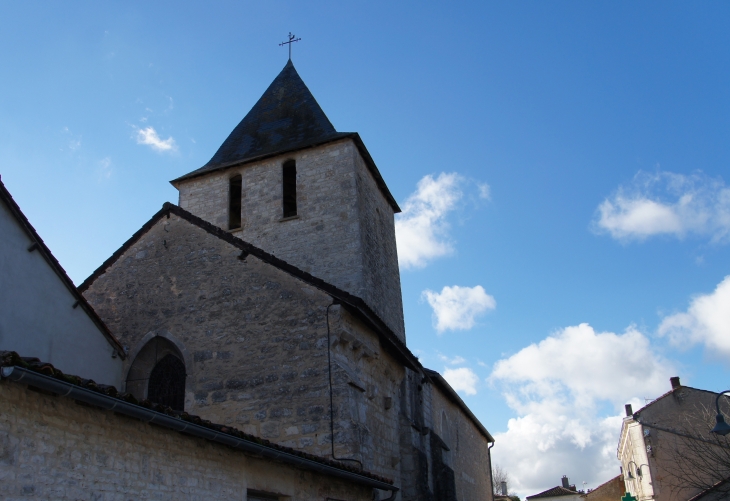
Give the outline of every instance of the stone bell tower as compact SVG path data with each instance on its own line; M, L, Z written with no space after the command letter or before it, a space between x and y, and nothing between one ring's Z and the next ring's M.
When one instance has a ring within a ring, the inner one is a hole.
M205 220L313 275L361 298L400 339L405 341L402 301L393 216L400 210L358 134L336 131L289 60L286 65L255 105L232 132L207 164L170 182L179 190L179 205Z

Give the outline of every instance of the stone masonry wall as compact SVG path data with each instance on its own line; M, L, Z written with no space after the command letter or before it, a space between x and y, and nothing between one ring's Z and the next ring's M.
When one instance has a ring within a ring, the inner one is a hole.
M492 500L490 453L487 440L479 431L469 418L435 386L431 386L432 424L433 429L451 450L444 453L446 461L455 472L456 498L460 501Z
M242 228L233 234L322 279L365 300L401 339L405 339L392 210L366 169L354 143L347 139L227 169L179 183L179 206L226 230L228 224L229 178L242 175ZM282 184L282 165L288 160L295 160L297 172L297 217L283 219ZM372 213L380 210L381 230L374 229Z
M433 501L434 484L431 472L431 453L429 435L429 429L431 425L431 416L429 410L431 405L430 392L425 390L423 379L424 375L419 371L406 369L404 378L401 383L400 402L400 432L399 439L401 454L401 466L402 488L401 494L404 500Z
M87 500L126 501L132 499L178 500L209 500L220 499L245 501L247 489L269 492L289 501L302 501L334 499L350 501L371 501L373 490L325 475L297 469L284 464L253 457L225 446L151 425L106 411L76 403L70 399L42 394L19 384L3 381L0 385L0 401L5 410L0 415L0 498L7 500Z
M327 341L327 318L329 310L332 350L335 451L336 457L358 459L369 470L399 482L397 428L397 392L403 368L381 349L377 336L338 306L334 306L329 295L252 256L239 260L240 250L172 213L169 219L163 217L87 289L86 298L130 352L127 368L134 362L133 357L156 333L174 342L185 356L187 376L185 410L215 422L232 425L248 433L321 456L331 456L329 383ZM388 411L385 397L393 397Z
M399 438L400 384L405 374L404 368L382 349L377 336L358 319L341 307L337 306L330 311L330 318L333 373L337 388L345 388L348 394L341 397L335 394L335 406L340 428L343 433L352 433L350 439L341 441L347 444L354 444L347 457L355 458L361 461L366 470L377 472L389 478L401 479Z
M381 316L401 339L405 340L405 332L401 289L395 233L394 214L391 206L383 196L357 148L352 147L351 152L356 168L360 223L363 279L360 295Z

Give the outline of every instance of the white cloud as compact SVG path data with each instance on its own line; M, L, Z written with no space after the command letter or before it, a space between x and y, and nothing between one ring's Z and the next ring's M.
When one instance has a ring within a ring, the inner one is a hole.
M507 432L495 434L494 459L510 473L516 491L529 495L559 484L562 475L567 474L577 484L586 481L594 487L619 473L616 450L622 418L622 411L624 403L632 403L637 411L643 404L643 397L656 397L669 390L669 377L674 375L672 365L654 352L647 337L632 327L622 334L607 332L599 333L586 323L560 330L537 344L532 344L514 355L497 362L488 381L501 389L508 405L516 412L518 417L509 420Z
M474 371L465 367L460 368L446 368L442 374L444 378L454 390L463 392L467 395L474 395L477 393L476 386L479 382L479 378Z
M473 287L456 286L445 286L440 293L429 290L423 291L421 298L425 298L433 309L434 326L439 334L447 330L469 330L475 325L475 318L489 310L495 310L496 302L493 296L487 294L482 286L478 285Z
M82 136L80 135L76 136L76 135L72 133L68 126L63 127L63 133L73 137L68 141L68 147L70 151L75 151L81 148L82 142Z
M479 197L480 198L486 200L490 200L491 198L491 190L490 186L486 183L478 183Z
M462 177L455 173L441 173L435 180L432 175L427 175L418 182L416 191L408 197L403 206L403 211L396 216L395 226L399 264L404 268L420 268L425 266L429 261L454 252L448 237L448 224L445 216L456 207L457 203L463 196L460 186L463 181Z
M668 172L647 173L640 170L629 186L620 186L616 193L602 202L597 209L597 218L594 222L595 229L600 232L606 232L616 239L623 240L642 240L655 235L669 235L682 239L688 234L693 234L710 237L713 242L727 242L730 238L730 188L726 187L722 179L713 179L701 173L685 175Z
M163 152L166 151L175 151L177 148L175 141L172 137L162 140L156 131L151 125L142 129L136 129L136 140L138 144L148 145L157 151Z
M98 162L99 167L97 172L99 181L110 178L112 173L112 162L110 157L106 157Z
M707 349L727 357L730 356L730 276L726 276L712 293L698 296L692 300L687 311L665 317L659 327L658 332L660 336L667 336L674 345L685 346L699 343L704 344Z
M442 354L438 354L439 359L446 363L450 365L462 365L466 363L466 359L458 355L451 358L447 356Z

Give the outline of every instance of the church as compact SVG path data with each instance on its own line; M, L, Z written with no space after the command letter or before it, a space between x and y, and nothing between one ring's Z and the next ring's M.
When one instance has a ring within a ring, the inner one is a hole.
M305 483L321 486L310 495L293 480L254 486L256 475L249 475L248 489L220 499L313 499L492 500L491 449L495 440L441 375L422 366L406 344L394 222L400 209L358 133L336 131L290 61L205 166L170 181L179 192L178 205L167 203L77 288L78 304L86 305L108 342L108 370L116 399L173 417L190 416L231 432L236 437L329 467L328 473L307 469L292 459L285 467L311 475ZM12 334L0 336L0 348L34 360L5 355L0 395L13 372L24 375L49 358L49 352L14 341ZM252 466L263 478L285 461L260 450L254 459L272 463ZM84 378L83 367L55 356L53 369ZM177 447L174 432L147 447ZM218 455L223 470L238 461L228 449ZM196 499L173 487L159 499ZM337 492L323 492L321 485L331 485ZM76 380L65 377L64 384L74 386ZM60 394L49 385L41 391Z

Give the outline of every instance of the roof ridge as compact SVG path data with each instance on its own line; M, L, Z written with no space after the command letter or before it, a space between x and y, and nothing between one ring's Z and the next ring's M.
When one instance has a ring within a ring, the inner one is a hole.
M660 400L672 394L677 390L683 389L687 389L709 393L716 395L719 393L711 390L702 389L684 385L681 385L666 392L645 405L638 410L633 413L632 416L636 416L649 407L656 403Z
M126 356L123 345L118 340L77 288L64 269L47 246L23 212L18 204L0 178L0 200L4 201L13 216L30 237L45 260L71 293L82 308L100 330L109 343L115 348L119 356L124 360Z
M158 221L164 216L172 213L184 219L190 223L258 258L279 269L323 291L338 301L356 312L361 319L377 332L383 335L384 341L395 350L397 357L416 370L424 370L418 359L377 314L367 304L363 299L339 288L298 268L275 256L243 240L176 205L166 201L162 208L136 232L83 282L78 288L80 292L86 291L90 286Z

